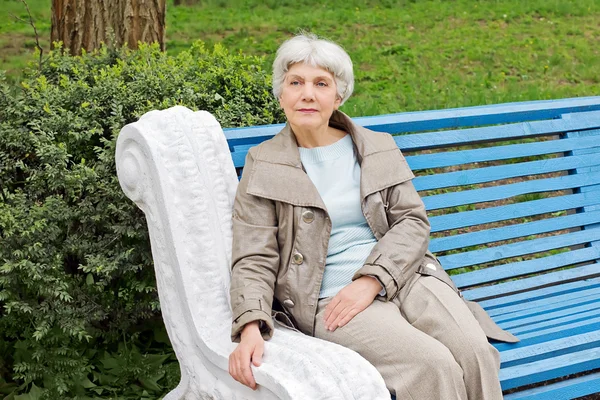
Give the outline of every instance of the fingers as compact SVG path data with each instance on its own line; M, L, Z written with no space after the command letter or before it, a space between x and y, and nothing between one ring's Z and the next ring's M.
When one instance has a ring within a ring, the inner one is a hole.
M254 390L256 389L256 384L251 369L251 352L239 346L231 354L229 358L229 373L235 380L249 387Z
M328 329L333 332L334 331L339 327L344 326L340 323L347 319L347 320L344 324L351 320L353 316L354 316L358 313L353 311L356 310L351 306L349 305L340 311L340 312L337 316L330 324Z
M257 345L252 356L252 361L255 366L260 366L262 362L262 358L264 350L264 343L259 343L261 344Z
M338 295L336 295L330 302L326 307L325 312L324 318L326 322L328 321L332 312L341 301Z
M342 318L340 320L337 324L337 327L341 327L340 328L344 326L350 321L360 312L359 310L354 308L355 309L350 309L348 313Z
M344 301L338 300L337 305L329 311L329 315L325 317L325 326L327 330L334 331L338 327L338 323L342 320L342 318L346 317L348 313L352 308L352 304L349 304L348 301Z
M241 372L246 385L253 389L254 390L256 389L256 385L251 369L249 359L247 363L241 363Z

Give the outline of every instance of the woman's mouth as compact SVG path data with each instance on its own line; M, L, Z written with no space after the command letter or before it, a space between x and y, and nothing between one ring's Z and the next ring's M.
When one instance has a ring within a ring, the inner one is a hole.
M303 109L299 109L298 111L304 113L314 113L318 111L316 109L308 108L301 108Z

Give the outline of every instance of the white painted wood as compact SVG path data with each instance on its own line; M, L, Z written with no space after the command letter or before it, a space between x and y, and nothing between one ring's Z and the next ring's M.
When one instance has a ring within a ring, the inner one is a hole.
M277 326L274 337L265 344L264 363L259 367L252 367L259 389L255 392L233 380L228 373L228 357L236 345L230 341L231 314L229 294L232 230L231 213L238 182L225 137L219 124L211 114L202 111L194 112L184 107L178 106L162 111L152 111L142 116L139 121L125 126L118 137L116 155L117 172L122 189L145 213L149 229L159 296L164 322L181 367L181 382L164 399L332 399L391 399L383 380L377 370L357 353L343 347Z

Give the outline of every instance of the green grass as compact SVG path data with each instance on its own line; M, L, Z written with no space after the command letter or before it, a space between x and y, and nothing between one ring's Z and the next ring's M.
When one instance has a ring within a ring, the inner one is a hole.
M270 67L277 45L302 28L339 42L350 54L355 64L356 91L342 109L353 116L498 103L503 102L595 95L600 92L600 3L596 0L565 1L561 0L443 1L376 1L336 0L325 2L302 0L227 0L199 0L196 6L173 6L170 0L167 9L167 52L175 53L188 47L193 40L202 39L209 45L221 43L231 50L266 56L265 65ZM36 46L33 31L28 25L14 20L9 12L25 18L24 6L17 0L2 0L3 9L0 13L0 69L6 69L15 80ZM50 32L50 0L28 0L44 45L48 49Z

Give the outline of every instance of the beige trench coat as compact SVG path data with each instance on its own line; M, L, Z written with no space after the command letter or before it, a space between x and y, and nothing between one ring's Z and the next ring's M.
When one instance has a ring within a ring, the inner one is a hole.
M262 336L268 340L274 331L273 318L308 335L314 336L315 318L332 225L325 205L313 183L303 169L295 136L288 125L274 137L249 150L236 196L233 211L232 279L230 292L233 317L231 337L236 343L244 324L260 319ZM392 137L386 133L371 131L355 124L342 112L334 111L329 125L351 134L361 168L360 187L361 208L368 224L378 241L363 265L353 276L353 280L365 275L374 275L386 289L386 296L378 296L378 301L389 301L406 292L412 283L422 275L432 275L448 284L460 295L458 290L436 259L428 250L430 227L423 204L411 181L414 176ZM478 304L467 302L489 338L505 341L518 341L515 337L499 328ZM279 302L280 311L273 310L274 298ZM432 263L438 267L434 270L425 266Z

